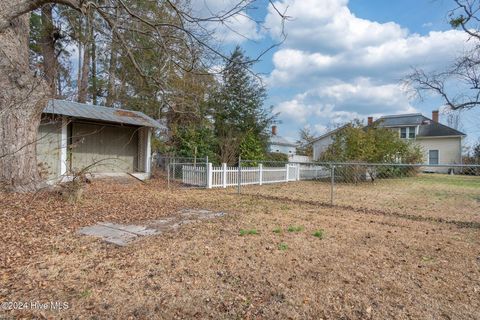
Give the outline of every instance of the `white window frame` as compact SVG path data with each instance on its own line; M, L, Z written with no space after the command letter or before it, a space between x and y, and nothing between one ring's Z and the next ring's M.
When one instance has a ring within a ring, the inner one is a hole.
M428 152L427 157L428 155L428 164L432 165L436 165L440 164L440 150L438 149L429 149ZM437 163L435 164L430 163L430 151L437 151Z
M399 127L399 137L402 139L411 140L416 139L417 133L417 126L401 126L403 127ZM414 133L415 137L411 138L410 137L410 129L413 128ZM406 137L404 138L402 138L402 129L405 129L406 135Z

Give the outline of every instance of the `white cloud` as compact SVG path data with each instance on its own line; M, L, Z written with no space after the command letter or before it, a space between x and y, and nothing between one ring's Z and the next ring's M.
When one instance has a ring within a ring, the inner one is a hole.
M392 22L380 24L376 22L358 18L347 8L348 0L281 0L274 3L276 8L281 11L287 10L287 14L293 18L287 24L287 31L289 35L288 44L299 49L317 50L338 52L345 50L351 50L356 48L381 44L390 39L406 36L407 30ZM266 24L274 37L281 38L281 19L270 3L266 20Z
M275 112L281 112L280 116L284 123L293 120L297 122L299 126L313 126L309 122L312 118L319 122L312 124L318 134L330 124L335 124L344 123L354 119L365 120L367 116L371 116L378 117L385 114L391 114L412 113L417 111L411 105L399 86L395 84L374 85L369 79L363 78L357 78L352 83L340 82L329 85L314 87L302 93L296 95L293 99L282 102L275 108Z
M450 63L459 52L468 48L469 44L464 32L454 30L444 31L431 31L425 35L411 33L396 22L380 23L355 16L348 7L348 0L278 0L273 3L281 12L287 8L287 14L293 18L285 23L287 38L281 49L276 52L273 57L274 68L269 77L267 82L271 88L287 88L294 91L294 97L279 103L275 109L282 113L281 118L291 122L296 121L298 127L308 123L321 129L328 123L342 121L357 117L363 118L369 115L379 115L414 112L415 108L409 102L406 93L402 91L398 84L403 77L410 72L412 66L433 70L443 68ZM273 6L269 5L266 24L273 38L281 38L280 19Z

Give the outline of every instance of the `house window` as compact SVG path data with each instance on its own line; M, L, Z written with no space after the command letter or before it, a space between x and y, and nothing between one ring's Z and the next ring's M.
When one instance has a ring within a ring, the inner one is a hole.
M400 130L400 138L405 139L415 139L416 135L416 128L414 127L401 127Z
M439 150L429 150L429 164L436 165L440 164L439 163Z
M409 133L408 135L409 139L415 139L415 133L416 135L415 130L417 128L413 127L409 127L408 129Z

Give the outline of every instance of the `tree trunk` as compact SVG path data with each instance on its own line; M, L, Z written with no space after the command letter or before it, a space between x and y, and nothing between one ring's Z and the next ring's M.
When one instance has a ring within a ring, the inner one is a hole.
M37 170L36 147L37 132L41 115L47 101L48 86L45 80L35 76L29 68L29 50L28 46L29 32L29 14L24 14L18 18L11 20L9 26L0 31L0 42L2 46L0 53L0 184L8 190L21 191L29 191L35 188L40 178ZM0 13L12 5L12 1L0 1Z
M92 78L92 97L93 105L97 105L97 89L98 91L97 84L97 74L96 53L96 46L95 39L92 38L91 49L91 57L92 67L91 65L92 70L91 74ZM93 29L93 24L91 27ZM92 32L93 35L93 30L90 32Z
M56 30L53 24L53 4L47 4L41 7L42 34L41 37L41 48L43 59L43 65L44 75L48 83L51 88L51 92L54 93L56 92L55 85L56 87L57 65L57 61L55 51L55 34Z
M78 102L85 103L87 99L88 91L88 83L90 72L91 48L91 43L92 37L90 25L91 23L91 13L89 13L86 20L87 21L86 26L86 32L84 46L84 50L82 66L82 70L81 77L78 90Z
M111 107L112 107L115 100L115 96L116 92L115 93L116 85L115 87L116 75L117 53L116 51L117 49L115 38L115 37L112 33L112 37L111 48L109 66L108 83L106 103L106 106Z
M108 75L107 93L106 102L106 106L112 107L115 101L116 93L116 88L115 83L116 79L117 51L117 43L115 34L116 30L112 30L111 38L112 37L110 49L110 57ZM118 18L119 12L118 5L115 9L115 23Z

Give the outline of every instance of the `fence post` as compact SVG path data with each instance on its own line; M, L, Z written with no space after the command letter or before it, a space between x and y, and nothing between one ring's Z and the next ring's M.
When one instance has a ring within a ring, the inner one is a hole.
M259 168L259 185L262 185L263 183L263 164L261 163L260 162L258 166Z
M167 168L167 186L169 190L170 188L170 164L168 161Z
M227 165L226 163L222 163L222 182L223 188L226 188L227 186Z
M300 181L300 164L295 165L297 166L296 169L297 169L296 172L296 180L299 181Z
M289 166L288 162L285 166L286 177L285 178L285 182L288 182L289 180Z
M238 168L237 185L238 183L237 187L237 191L239 195L241 192L241 156L239 156L238 161Z
M212 167L212 163L207 163L207 188L210 189L212 188L212 174L213 176Z
M334 205L334 189L335 177L335 165L333 165L331 169L331 197L330 201L332 206Z

